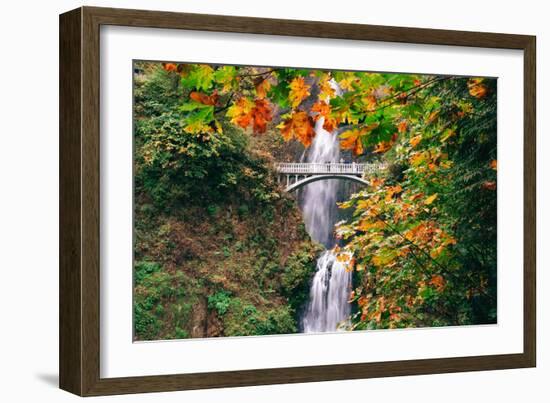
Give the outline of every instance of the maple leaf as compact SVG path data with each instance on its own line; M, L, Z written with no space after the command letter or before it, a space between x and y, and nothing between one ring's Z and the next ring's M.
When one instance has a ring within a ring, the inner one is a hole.
M320 100L328 101L328 100L336 95L335 91L333 87L330 82L331 78L329 74L324 74L320 80L319 81L319 88L320 92L319 97Z
M488 88L484 83L483 85L484 79L482 78L473 78L468 81L467 85L469 93L472 96L479 99L484 98L488 93Z
M428 125L432 123L439 117L440 111L439 109L435 110L436 111L431 112L426 121L426 125Z
M362 99L363 104L364 103L367 112L371 112L375 110L377 104L377 100L375 96L373 95L368 95Z
M202 104L207 105L217 105L217 104L219 97L219 96L216 90L212 95L209 95L199 92L195 91L192 91L189 95L191 99Z
M237 69L233 66L224 66L219 68L214 72L213 77L215 82L222 85L220 92L224 94L235 88L239 81L240 77L237 76Z
M369 301L369 298L365 296L360 296L357 302L360 307L367 305Z
M445 282L444 278L440 275L439 274L437 275L433 275L428 283L433 286L438 290L436 291L441 292L444 290L445 286Z
M374 221L369 219L364 219L360 221L360 222L356 227L355 229L359 231L367 232L373 229L385 229L385 223L379 220Z
M424 152L415 152L417 153L413 153L409 159L410 162L412 166L416 167L420 165L425 162L429 155L428 153Z
M292 107L295 108L306 98L310 95L309 88L310 90L310 86L306 84L303 77L296 77L290 82L289 87L290 88L289 97Z
M184 77L181 78L181 83L184 88L194 88L198 90L206 91L210 89L212 85L214 78L214 70L211 66L207 65L194 65L192 70Z
M398 123L397 128L399 133L403 133L406 132L408 126L408 122L406 120L402 120Z
M365 132L361 129L356 128L347 131L341 134L340 135L340 147L345 150L347 149L352 151L354 155L361 155L364 151L364 150L361 138Z
M332 132L338 125L338 119L332 117L330 104L324 101L319 101L312 106L311 111L318 113L314 117L315 121L319 120L322 116L324 119L323 128L329 132Z
M267 126L267 122L272 121L272 109L268 101L264 99L255 99L255 105L250 112L252 116L253 130L254 133L265 133Z
M482 188L488 190L496 190L496 182L492 181L486 181L481 184Z
M261 99L266 98L267 94L271 87L271 84L268 79L265 79L261 77L259 79L255 81L254 86L255 84L256 93L257 97Z
M341 80L338 81L340 88L344 90L351 91L355 88L353 88L353 83L357 81L357 78L354 73L348 72L346 72Z
M231 118L231 122L245 129L252 123L253 133L264 133L267 128L267 123L272 120L272 107L266 99L256 99L254 102L245 97L241 97L228 109L227 116Z
M378 123L374 123L360 128L355 128L344 132L340 134L340 147L345 150L352 150L353 154L357 156L363 154L364 150L362 141L362 137L365 136L373 130L378 127Z
M330 113L331 109L330 105L327 102L323 101L319 101L312 106L311 111L313 112L317 112L317 115L314 116L314 120L317 121L321 116L325 117Z
M376 189L381 187L385 182L385 179L383 178L373 177L375 178L371 178L370 183L372 187Z
M162 66L165 71L170 72L176 72L177 70L177 65L174 63L162 63Z
M420 143L422 139L422 135L419 135L412 137L409 141L413 148L414 148Z
M372 263L376 266L384 266L389 264L398 256L398 252L394 249L385 248L380 251L380 253L372 257Z
M200 108L195 110L185 117L184 121L186 125L184 129L185 132L195 134L207 133L211 133L214 131L214 127L210 124L214 121L214 106L203 106Z
M287 141L295 138L301 142L306 147L310 146L315 134L313 120L305 111L298 111L293 113L290 117L277 126L281 131L283 138Z
M490 168L496 171L497 169L497 160L493 159L494 160L491 160L489 164Z
M424 204L429 205L433 203L438 196L438 194L436 193L425 199Z
M243 128L247 128L251 123L252 117L250 112L255 105L251 100L245 97L240 97L233 105L229 107L226 115L230 118L232 123L237 125Z
M373 95L378 99L384 99L390 96L392 90L391 86L387 85L382 85L380 86L374 90Z
M391 149L392 145L392 143L391 142L383 141L381 142L379 142L375 147L373 151L375 153L384 153Z

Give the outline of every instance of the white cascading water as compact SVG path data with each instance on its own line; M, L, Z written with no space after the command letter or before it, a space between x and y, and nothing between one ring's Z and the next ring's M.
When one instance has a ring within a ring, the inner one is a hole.
M350 306L348 301L351 284L351 272L347 272L343 263L338 261L330 249L334 246L333 230L336 221L337 197L340 181L332 179L314 182L305 186L302 198L302 208L306 229L312 238L327 248L320 256L317 261L317 270L314 276L310 290L310 298L302 319L302 329L304 333L336 331L341 325L346 323L350 314ZM316 123L315 130L316 134L307 155L306 162L326 163L339 161L340 154L339 149L338 136L323 129L324 118L320 118Z

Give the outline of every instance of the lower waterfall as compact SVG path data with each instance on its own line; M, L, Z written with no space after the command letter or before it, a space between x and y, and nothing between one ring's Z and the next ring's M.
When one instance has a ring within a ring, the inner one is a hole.
M336 179L329 179L308 184L304 189L302 197L302 208L306 229L314 240L324 245L328 249L321 253L317 261L316 272L311 284L309 301L302 317L301 324L303 333L336 331L339 326L346 323L350 314L350 306L348 302L351 283L352 273L347 271L344 264L338 261L330 249L335 243L333 232L337 217L336 204L340 181ZM307 156L307 162L325 163L338 162L340 155L338 136L323 129L324 118L320 118L316 123L315 129L316 134Z

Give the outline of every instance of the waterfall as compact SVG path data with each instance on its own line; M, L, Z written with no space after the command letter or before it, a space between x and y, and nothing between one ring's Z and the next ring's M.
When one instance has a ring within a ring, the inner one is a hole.
M312 238L327 248L320 256L317 261L317 269L311 284L309 301L303 316L301 326L304 333L337 331L339 325L346 321L350 314L350 306L348 301L351 284L351 272L347 272L344 265L336 260L335 255L328 249L333 247L335 242L333 231L337 216L337 198L340 181L335 179L314 182L305 186L302 196L302 208L306 229ZM316 123L315 130L316 134L306 157L307 162L325 163L330 162L338 162L340 155L338 136L323 129L324 118L321 117Z

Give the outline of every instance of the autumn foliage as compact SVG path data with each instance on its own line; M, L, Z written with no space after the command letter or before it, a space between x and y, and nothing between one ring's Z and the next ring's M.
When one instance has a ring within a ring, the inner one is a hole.
M146 158L165 158L165 153L188 153L223 142L224 128L229 123L255 136L276 131L286 142L297 142L307 149L316 136L315 125L321 121L324 129L339 137L341 151L354 161L376 161L386 164L386 169L379 174L366 177L370 184L340 205L351 217L337 225L336 233L340 241L337 251L354 272L354 284L349 296L355 310L351 321L353 329L363 329L491 323L496 322L496 201L497 183L496 116L496 80L486 78L274 68L165 63L158 66L164 74L172 77L181 114L181 132L195 137L197 144L173 138L170 148L163 142L147 145Z

